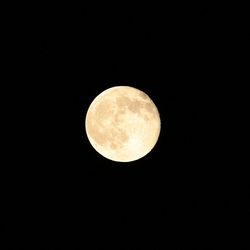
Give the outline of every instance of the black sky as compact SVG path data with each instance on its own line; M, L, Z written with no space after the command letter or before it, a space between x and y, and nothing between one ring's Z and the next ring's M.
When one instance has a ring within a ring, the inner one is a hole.
M212 6L205 3L199 5L179 4L153 5L149 3L136 4L120 3L110 5L106 3L42 5L34 9L34 34L31 38L33 58L30 69L32 81L28 88L30 92L28 105L31 110L29 127L23 126L33 135L21 147L27 148L28 160L21 170L17 164L13 167L19 188L15 192L16 203L21 207L13 222L17 229L38 238L42 244L51 238L59 245L79 246L85 249L108 249L113 246L117 249L143 249L146 245L153 249L171 249L176 246L206 247L212 245L233 222L228 219L234 207L232 200L236 197L244 206L244 197L236 196L230 178L233 171L219 159L223 137L214 136L220 134L219 112L215 112L222 89L221 83L226 66L225 61L229 58L227 40L228 34L233 24L225 7ZM101 91L116 85L127 85L141 89L151 97L159 109L162 125L160 137L154 149L143 159L126 164L113 162L104 158L94 150L87 139L84 126L85 114L91 102Z

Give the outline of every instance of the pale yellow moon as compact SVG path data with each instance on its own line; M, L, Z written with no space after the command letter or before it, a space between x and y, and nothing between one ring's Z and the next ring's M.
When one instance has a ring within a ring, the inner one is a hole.
M90 105L86 115L85 124L86 133L89 140L94 149L103 156L111 160L119 162L128 162L137 160L143 157L151 151L155 145L159 137L161 124L160 117L157 107L147 94L135 88L127 86L117 86L108 89L99 94Z

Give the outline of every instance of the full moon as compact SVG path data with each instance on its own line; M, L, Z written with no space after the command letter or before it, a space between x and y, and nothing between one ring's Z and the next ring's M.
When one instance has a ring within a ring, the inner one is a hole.
M157 107L147 94L133 87L125 86L115 86L117 87L112 87L102 92L94 99L89 107L86 115L85 124L86 133L90 143L96 151L106 158L118 162L128 162L137 160L148 154L154 147L159 137L161 124L160 117Z

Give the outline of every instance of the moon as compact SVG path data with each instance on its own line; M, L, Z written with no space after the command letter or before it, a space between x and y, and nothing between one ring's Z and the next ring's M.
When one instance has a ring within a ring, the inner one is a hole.
M86 133L90 143L96 151L107 159L118 162L129 162L137 160L148 154L156 144L159 137L161 124L159 112L156 106L149 96L140 90L129 86L114 86L102 92L93 100L88 109L85 120L85 125Z

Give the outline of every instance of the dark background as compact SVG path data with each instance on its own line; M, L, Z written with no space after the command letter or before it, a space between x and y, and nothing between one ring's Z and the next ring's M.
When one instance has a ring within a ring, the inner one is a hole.
M235 188L240 183L233 177L235 165L225 164L226 151L224 146L227 130L221 122L226 114L222 99L227 96L224 77L230 73L229 62L233 55L228 41L237 27L232 17L236 13L224 6L179 4L153 5L144 3L139 5L124 3L110 4L106 3L91 4L67 4L34 6L29 24L32 28L27 44L33 51L25 70L29 72L27 80L20 88L26 93L20 115L16 119L20 122L16 133L22 132L23 136L15 146L21 150L15 158L11 170L13 174L8 189L12 190L10 211L12 215L7 227L21 235L26 242L31 238L48 246L76 246L88 249L107 249L113 246L117 249L144 249L146 245L151 249L164 249L182 246L193 247L212 247L219 238L222 245L233 242L233 238L229 239L234 224L244 220L245 209L235 218L231 216L238 206L246 208L246 182L240 184L242 192L237 193ZM115 85L128 85L144 91L153 99L159 110L162 124L159 140L154 149L145 157L137 161L128 163L118 163L105 159L94 150L87 139L84 126L86 112L93 99L102 91ZM50 239L56 243L49 244Z

